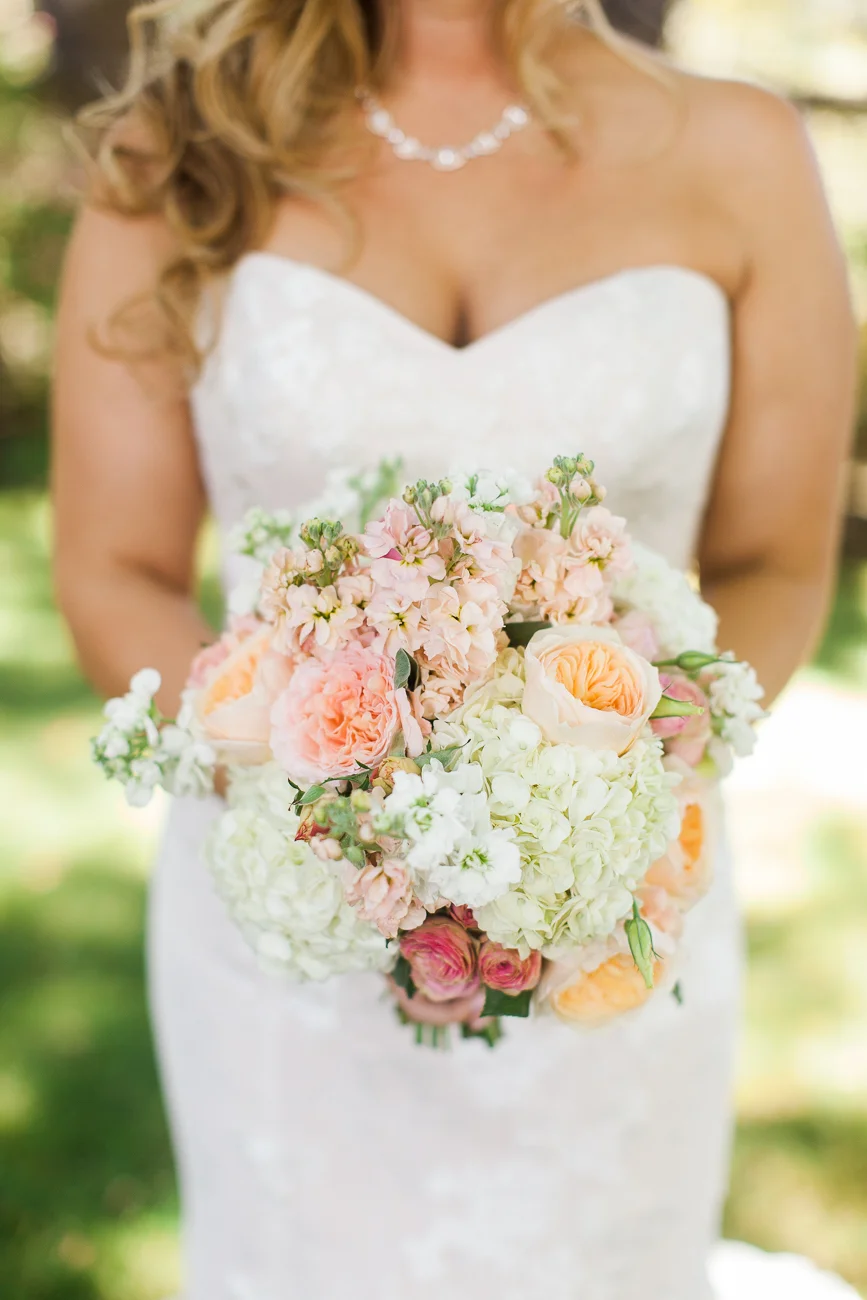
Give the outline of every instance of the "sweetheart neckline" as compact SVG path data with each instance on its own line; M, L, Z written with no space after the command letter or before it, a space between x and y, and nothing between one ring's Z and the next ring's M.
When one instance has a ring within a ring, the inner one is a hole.
M709 274L677 263L653 263L624 268L568 288L545 299L461 347L455 346L417 323L371 291L327 269L265 249L256 249L245 252L234 266L232 279L251 266L280 264L290 271L305 274L335 288L405 329L439 352L458 359L473 355L537 320L541 316L572 300L610 289L630 278L665 274L680 276L704 286L721 299L727 311L731 312L731 301L723 286Z

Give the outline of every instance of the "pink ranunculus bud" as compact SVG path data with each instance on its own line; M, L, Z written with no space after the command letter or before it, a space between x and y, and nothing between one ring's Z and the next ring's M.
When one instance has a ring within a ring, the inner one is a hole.
M664 740L666 752L675 755L691 767L695 767L700 763L712 733L712 719L708 698L700 686L687 676L678 672L666 672L659 675L665 696L697 705L704 711L700 714L651 720L652 733Z
M413 981L420 993L434 1002L444 1002L472 994L479 988L478 945L475 939L456 921L445 915L431 916L417 929L401 937L401 953L409 963Z
M506 948L487 939L482 942L479 957L479 971L483 984L493 989L515 995L536 987L540 979L542 967L542 959L540 951L533 952L524 960L516 950Z
M340 861L344 856L340 844L335 838L327 836L320 836L309 839L310 849L321 861Z

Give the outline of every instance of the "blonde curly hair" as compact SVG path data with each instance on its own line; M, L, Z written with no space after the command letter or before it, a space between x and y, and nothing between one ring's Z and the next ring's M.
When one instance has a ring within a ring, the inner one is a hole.
M159 343L148 346L147 353L167 347L195 370L201 359L192 323L204 284L267 238L279 197L289 194L326 198L346 175L336 160L359 86L380 90L388 83L397 57L399 5L371 0L152 0L135 8L129 18L131 60L126 86L83 111L79 120L92 165L90 202L124 215L160 214L172 229L178 252L161 270L155 290L161 323ZM542 120L556 133L558 83L546 56L567 24L583 20L611 45L624 43L611 27L598 0L499 0L495 10L495 40L517 87ZM114 319L116 325L134 304L126 304Z

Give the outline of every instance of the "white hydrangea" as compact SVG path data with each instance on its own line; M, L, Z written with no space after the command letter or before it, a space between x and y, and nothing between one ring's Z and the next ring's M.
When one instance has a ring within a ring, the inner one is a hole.
M650 619L655 628L664 657L674 657L688 650L715 653L718 620L715 612L691 585L686 575L672 566L659 554L632 540L631 545L635 568L617 580L614 589L614 599L618 606L639 611Z
M311 852L307 843L295 840L300 818L288 808L291 794L285 774L274 764L254 769L233 769L228 808L212 827L204 853L217 889L264 969L303 981L322 981L340 973L389 970L396 956L376 928L362 920L346 902L338 875Z
M520 855L512 830L492 827L482 770L477 764L462 764L453 772L447 772L442 763L435 760L427 764L420 775L395 772L393 792L386 797L377 825L408 841L406 860L412 874L415 893L424 904L434 907L440 898L475 909L492 901L521 879Z
M521 879L505 893L476 911L477 919L493 940L522 952L576 946L608 935L631 909L633 893L654 861L661 857L679 831L679 815L673 789L679 778L664 771L661 743L647 733L623 756L572 745L552 745L519 709L523 688L522 652L509 649L501 654L494 679L470 694L462 708L434 729L436 746L464 745L460 760L481 769L492 827L513 832L522 860Z
M765 714L760 702L765 693L757 679L755 671L750 665L727 655L713 666L708 692L716 732L738 757L745 757L752 753L755 743L755 725Z

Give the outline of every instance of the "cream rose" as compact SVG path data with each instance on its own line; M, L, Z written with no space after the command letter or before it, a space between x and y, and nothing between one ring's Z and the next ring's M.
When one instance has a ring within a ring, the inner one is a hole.
M294 670L292 661L272 649L273 627L261 624L256 632L247 629L237 645L205 673L203 684L193 690L194 713L201 732L214 747L221 761L242 764L259 764L270 760L271 709L275 700L289 683Z
M625 753L648 721L661 698L662 690L658 672L649 662L626 646L612 628L577 624L565 625L534 634L525 651L526 682L521 710L540 727L550 742L613 750L619 755Z

